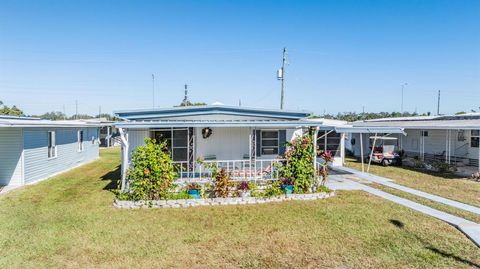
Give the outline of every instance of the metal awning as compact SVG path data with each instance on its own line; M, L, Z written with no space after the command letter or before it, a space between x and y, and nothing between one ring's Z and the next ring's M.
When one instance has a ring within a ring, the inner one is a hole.
M368 127L350 126L346 127L340 126L336 127L335 126L335 131L341 133L362 133L375 134L375 133L379 134L383 133L394 134L401 134L406 135L404 128L396 127Z

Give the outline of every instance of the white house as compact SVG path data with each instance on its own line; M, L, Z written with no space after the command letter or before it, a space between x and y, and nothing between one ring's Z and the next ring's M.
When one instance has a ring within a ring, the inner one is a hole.
M446 116L429 116L398 118L390 118L370 120L355 122L351 125L355 127L363 127L367 128L378 127L399 127L404 129L408 136L391 135L398 138L396 143L399 148L403 149L408 156L416 156L423 160L437 160L464 166L476 167L480 169L479 163L480 153L479 143L480 135L480 113L458 115ZM359 134L351 134L346 146L357 156L360 156ZM368 150L371 146L372 141L364 135L363 139L364 143L364 152L368 152Z
M173 161L180 165L181 169L180 174L181 178L200 178L204 175L206 167L199 164L196 160L201 157L205 162L223 167L230 171L234 177L247 179L252 178L256 179L274 177L274 167L282 162L281 155L286 151L285 142L290 141L296 136L300 135L308 130L314 130L317 137L316 143L319 148L333 151L335 155L334 165L342 165L344 157L344 133L352 131L353 127L347 126L344 122L332 121L321 119L310 119L311 113L303 111L295 111L238 107L219 105L179 107L170 108L139 110L127 110L115 112L116 116L126 121L115 124L120 131L122 142L122 173L125 180L125 172L130 163L131 152L136 148L144 143L145 137L167 140L172 154ZM364 128L356 128L355 132L368 131Z
M0 186L5 186L14 187L32 183L49 177L72 168L99 158L98 143L98 125L79 121L56 121L44 120L36 118L22 117L0 116Z

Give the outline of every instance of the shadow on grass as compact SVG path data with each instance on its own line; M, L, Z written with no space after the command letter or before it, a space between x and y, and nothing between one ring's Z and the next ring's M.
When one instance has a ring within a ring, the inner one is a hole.
M447 179L462 179L463 177L456 175L453 173L445 173L427 170L425 169L411 167L405 166L393 166L398 168L416 172L421 173L428 175L439 177ZM347 161L348 162L349 161L355 163L361 164L361 162L359 158L349 157ZM377 166L381 167L382 165L380 164L376 164L372 162L371 166ZM369 165L365 162L365 166Z
M106 190L114 192L118 187L118 183L121 176L121 167L119 164L115 169L110 171L102 176L101 175L101 179L107 181L107 185L102 189Z
M475 268L480 268L480 265L471 261L465 259L461 257L455 255L451 253L446 252L439 249L426 242L421 238L416 235L414 235L415 238L424 245L424 248L430 250L430 251L442 256L446 258L454 259L455 261L460 262ZM406 232L408 232L404 230L405 226L405 225L402 221L394 219L391 219L388 221L396 227Z

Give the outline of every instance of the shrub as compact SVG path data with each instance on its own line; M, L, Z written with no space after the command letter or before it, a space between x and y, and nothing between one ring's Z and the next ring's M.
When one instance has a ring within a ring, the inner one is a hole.
M223 167L219 172L214 173L214 178L215 182L214 191L216 197L220 197L224 198L229 196L230 191L233 185L231 181L230 176Z
M443 173L453 172L457 171L457 169L455 165L450 164L442 162L434 162L432 165L438 172Z
M186 187L187 192L188 191L195 190L201 190L201 186L197 183L195 182L191 182L193 183L189 183Z
M282 185L294 185L294 183L292 179L288 178L281 178L280 181Z
M166 199L173 185L176 175L172 161L165 142L158 143L154 140L146 137L145 141L145 145L137 148L132 154L132 166L127 172L127 176L129 184L128 196L132 199L137 200L149 200Z
M242 191L246 191L250 190L249 182L247 181L243 181L239 183L237 187L237 190Z
M283 194L283 190L282 192L280 181L276 180L275 180L265 188L264 192L261 195L261 196L266 197L271 197L281 195Z
M313 165L313 145L314 133L312 129L308 133L296 138L291 142L287 142L287 149L284 155L286 161L280 170L280 176L283 178L289 178L293 180L294 184L294 193L301 193L308 192L315 177L315 169Z

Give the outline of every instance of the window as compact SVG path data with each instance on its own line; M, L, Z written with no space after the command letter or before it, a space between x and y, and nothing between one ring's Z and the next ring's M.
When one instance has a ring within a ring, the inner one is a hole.
M81 152L82 152L84 148L83 146L84 136L83 134L83 130L79 130L77 131L77 135L78 151Z
M168 130L158 130L154 131L153 136L157 142L166 142L169 151L170 151L173 161L188 161L188 140L189 136L188 133L188 129L172 129Z
M429 135L429 132L427 131L421 131L421 136L426 137L430 136Z
M480 130L471 130L471 138L470 143L471 147L475 147L478 148L480 143Z
M57 156L56 140L56 136L55 131L48 131L48 158L53 158Z
M261 154L264 155L277 155L279 152L279 132L275 130L276 131L261 131Z

